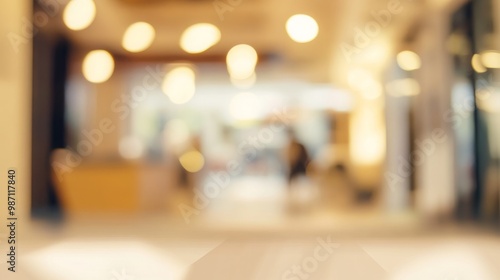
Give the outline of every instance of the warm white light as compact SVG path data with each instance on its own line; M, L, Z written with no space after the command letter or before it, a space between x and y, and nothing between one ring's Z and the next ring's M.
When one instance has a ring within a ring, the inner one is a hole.
M180 45L183 50L189 53L199 53L203 52L219 42L221 37L220 30L215 26L211 24L207 23L198 23L187 28L183 33L180 40Z
M130 136L124 138L120 140L119 145L119 152L122 157L126 159L133 159L140 158L142 155L144 150L143 145L139 139L135 137L130 137Z
M255 94L247 92L243 92L236 95L231 99L229 107L229 111L231 116L236 120L241 121L258 119L260 117L261 111L258 109L262 107L261 106L259 99Z
M373 88L366 90L361 91L361 95L364 99L369 100L374 100L382 96L382 87L379 83L375 83Z
M231 77L230 78L232 84L236 87L242 89L247 89L251 87L255 84L256 80L256 75L254 71L252 74L252 75L245 79L238 79Z
M140 52L145 50L150 47L155 37L155 30L151 24L144 22L136 22L128 27L124 34L122 41L122 45L125 50L132 52Z
M310 16L302 14L298 14L289 18L286 23L286 30L291 39L299 43L304 43L309 42L315 39L318 34L318 30L319 30L317 22Z
M195 150L192 150L185 153L179 157L179 161L184 169L188 171L189 172L194 173L199 171L203 168L205 160L204 159L203 155L199 152Z
M348 74L348 82L351 87L356 90L360 92L362 97L368 100L372 100L376 99L381 96L383 91L382 89L382 85L375 79L371 73L366 70L362 69L351 69Z
M453 280L466 279L477 279L492 280L498 278L493 266L484 260L484 256L479 252L482 252L471 244L467 244L471 239L464 239L459 242L450 241L431 244L427 245L426 249L417 254L393 271L392 270L390 280L410 280L433 279ZM483 245L485 248L489 245ZM431 203L430 201L425 203Z
M254 73L258 58L257 53L254 48L248 45L244 44L240 44L235 46L231 48L227 55L226 60L228 71L231 77L235 79L243 80L249 78Z
M483 73L487 71L487 70L484 66L481 61L481 56L478 54L474 54L471 60L471 64L474 70L478 73Z
M496 113L500 112L500 94L492 91L491 89L487 89L483 88L476 91L476 101L477 107L481 110L486 111L484 112Z
M86 28L92 23L95 18L96 12L96 8L95 3L91 0L71 0L66 6L63 13L63 20L65 24L69 29L74 30L81 30Z
M37 275L37 279L45 280L70 279L129 279L184 279L186 275L186 265L167 253L159 250L154 246L140 240L113 237L106 239L74 238L37 248L29 252L24 258L26 266ZM59 267L52 266L56 262ZM136 277L138 274L142 278Z
M421 67L421 60L419 56L415 53L411 51L401 51L397 56L397 62L401 69L408 71L410 71L418 69Z
M384 115L383 111L377 109L365 102L356 113L352 115L349 125L350 128L349 133L351 141L349 148L349 153L353 163L364 165L369 165L378 164L383 161L385 154L386 140L385 136Z
M401 96L411 96L418 95L420 92L420 86L417 80L410 78L406 78L404 79L400 79L389 82L386 86L387 93L390 95L398 97Z
M95 50L88 53L84 59L82 69L83 74L85 78L89 81L93 83L100 83L104 82L110 78L113 73L114 69L114 62L113 58L110 53L104 50Z
M493 68L497 69L500 68L500 53L496 51L486 51L482 53L481 54L481 59L482 65L483 65L488 68Z
M355 68L356 69L353 69L349 70L347 77L348 82L351 87L356 88L354 89L364 88L363 82L367 80L372 80L373 78L370 72L367 71L367 70Z
M162 89L164 93L168 96L173 103L178 104L183 104L187 102L194 96L195 90L195 75L194 71L190 68L185 66L180 66L170 71L166 76L162 84Z
M361 65L366 65L373 69L379 69L383 68L391 54L392 50L392 45L388 43L388 40L381 38L376 40L371 43L366 47L360 49L360 52L352 56L353 61Z

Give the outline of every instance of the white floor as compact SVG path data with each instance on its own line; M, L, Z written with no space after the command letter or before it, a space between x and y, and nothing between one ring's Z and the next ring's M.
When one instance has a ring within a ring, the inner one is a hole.
M269 234L262 234L258 236L245 235L228 237L179 236L161 237L104 237L94 236L62 238L23 252L18 267L25 278L1 278L8 279L61 280L65 279L130 280L183 279L188 280L281 279L375 279L478 280L500 279L500 239L493 235L476 232L460 233L456 231L429 232L403 236L353 237L331 234L292 237Z
M500 279L500 239L497 232L487 232L474 227L435 225L431 227L422 224L414 214L385 215L371 208L363 210L361 206L347 211L336 211L328 207L334 199L326 192L319 193L314 187L296 186L292 192L284 183L272 178L253 180L238 180L213 197L192 223L187 224L181 219L174 219L161 216L102 216L71 218L59 224L33 222L20 229L17 271L15 274L0 270L0 279L41 280L219 280L272 279L305 280L323 279L464 280L487 280ZM293 192L300 192L301 200L295 200Z

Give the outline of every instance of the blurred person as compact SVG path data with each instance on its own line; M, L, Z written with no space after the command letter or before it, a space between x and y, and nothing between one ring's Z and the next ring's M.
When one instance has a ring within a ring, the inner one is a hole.
M298 141L295 135L291 134L291 138L287 150L288 172L288 182L290 183L297 178L302 176L306 176L307 169L310 159L306 149L304 145Z
M297 138L293 133L289 132L290 137L290 141L286 150L286 158L288 186L288 211L294 214L305 214L312 209L315 204L314 202L317 201L318 191L316 185L312 182L308 176L308 171L311 161L308 153L305 147Z

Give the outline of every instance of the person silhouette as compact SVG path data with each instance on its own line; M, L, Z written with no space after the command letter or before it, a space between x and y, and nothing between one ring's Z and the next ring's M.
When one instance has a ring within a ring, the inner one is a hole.
M288 148L288 180L290 184L294 178L301 176L305 176L310 159L306 149L304 145L298 141L298 139L292 134Z

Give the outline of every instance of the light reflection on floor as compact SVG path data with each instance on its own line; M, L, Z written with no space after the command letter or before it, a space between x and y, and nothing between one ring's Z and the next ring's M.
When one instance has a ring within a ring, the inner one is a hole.
M353 238L328 235L277 238L272 236L255 238L248 236L209 242L209 237L203 245L199 239L192 240L188 238L167 240L141 241L134 239L113 240L105 239L71 239L43 247L28 254L22 260L24 268L30 272L30 279L39 280L79 279L114 280L167 279L178 280L273 279L379 279L402 280L424 279L449 280L490 280L499 279L500 271L500 240L493 236L451 234L453 235L426 235L418 237L376 238Z
M75 239L57 243L34 252L27 256L23 261L35 279L60 280L71 279L75 280L82 279L112 279L116 280L127 279L134 279L135 275L141 275L142 279L158 280L163 279L182 279L186 269L172 256L165 254L149 244L135 240L81 240Z
M162 216L112 218L108 217L68 220L57 229L45 224L39 229L35 226L23 247L20 262L28 277L19 279L42 280L85 279L108 280L147 280L162 279L183 280L286 279L290 280L357 279L378 279L401 280L426 279L455 280L476 279L487 280L500 279L500 238L474 230L463 231L460 226L444 232L423 226L413 215L402 215L390 218L371 208L355 207L342 212L336 206L351 199L341 188L335 185L324 188L311 186L307 181L289 188L282 179L271 177L243 177L231 181L231 185L210 200L208 207L201 212L197 221L190 224L176 223ZM325 244L331 244L330 239L336 245L325 249Z

